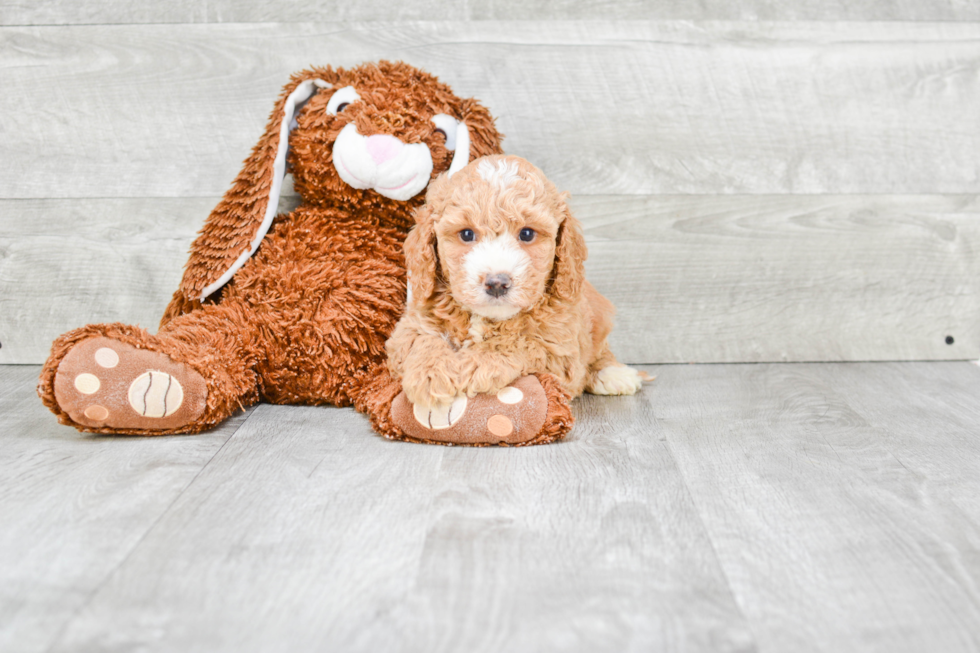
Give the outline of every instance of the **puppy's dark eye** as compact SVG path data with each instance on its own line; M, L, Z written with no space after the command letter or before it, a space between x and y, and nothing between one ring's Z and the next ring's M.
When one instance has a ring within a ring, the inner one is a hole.
M524 227L520 232L519 237L522 242L531 242L535 239L536 232L532 229Z
M464 242L473 242L476 236L475 232L471 229L464 229L459 232L460 239Z

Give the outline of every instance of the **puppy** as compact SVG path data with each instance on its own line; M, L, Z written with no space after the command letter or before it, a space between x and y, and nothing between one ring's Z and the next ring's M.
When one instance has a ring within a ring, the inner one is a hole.
M536 167L520 157L498 155L477 159L449 178L443 174L430 185L425 205L416 212L416 224L404 243L409 280L409 306L387 342L388 364L394 376L401 379L408 400L418 406L444 405L462 394L496 393L522 376L551 372L573 398L585 391L606 395L634 394L641 388L641 375L616 361L607 344L615 308L583 278L587 252L580 224L570 213L565 197Z

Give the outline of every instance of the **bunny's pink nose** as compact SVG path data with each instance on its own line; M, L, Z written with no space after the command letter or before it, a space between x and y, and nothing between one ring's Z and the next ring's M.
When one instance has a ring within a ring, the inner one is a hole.
M389 135L374 135L366 138L366 148L377 166L395 157L401 149L404 144L398 139Z

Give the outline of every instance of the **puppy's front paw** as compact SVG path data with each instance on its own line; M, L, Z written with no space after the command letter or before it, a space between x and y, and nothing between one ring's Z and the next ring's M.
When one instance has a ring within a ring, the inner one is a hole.
M611 365L599 371L588 389L592 394L603 395L632 395L639 391L642 386L642 379L639 373L632 368L622 365Z
M522 376L519 369L513 369L502 362L486 356L476 354L469 350L465 350L461 353L462 363L458 381L458 390L471 398L480 394L488 394L495 395Z
M408 372L404 376L402 383L404 392L411 403L428 407L451 403L459 393L455 375L444 365L431 365Z
M466 380L461 383L460 392L471 398L481 394L495 395L509 386L515 379L507 377L503 378L477 374Z

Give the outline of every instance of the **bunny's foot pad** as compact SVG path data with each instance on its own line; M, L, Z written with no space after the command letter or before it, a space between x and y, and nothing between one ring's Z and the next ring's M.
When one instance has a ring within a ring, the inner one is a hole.
M527 376L516 381L496 394L484 394L469 398L464 395L459 396L452 403L430 409L411 405L403 391L396 397L391 408L392 421L411 439L431 443L463 445L491 445L514 446L547 442L557 438L541 436L549 416L549 396L536 376Z
M80 426L94 429L149 430L170 430L177 429L199 418L206 408L207 386L202 376L188 366L172 361L166 354L138 348L106 337L94 337L82 341L73 347L59 364L54 384L55 398L59 406Z

